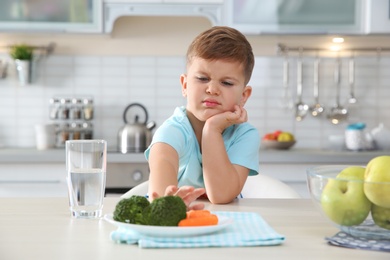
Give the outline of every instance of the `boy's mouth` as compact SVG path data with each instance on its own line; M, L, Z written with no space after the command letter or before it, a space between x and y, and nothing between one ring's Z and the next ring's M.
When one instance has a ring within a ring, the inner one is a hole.
M215 107L221 104L218 103L220 102L215 101L217 100L209 99L207 99L202 102L206 107Z

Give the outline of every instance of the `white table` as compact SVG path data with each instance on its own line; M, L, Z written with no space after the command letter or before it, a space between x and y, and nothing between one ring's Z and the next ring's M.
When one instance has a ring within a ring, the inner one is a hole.
M286 236L286 241L280 246L222 248L174 249L142 249L135 245L116 244L109 239L109 233L117 228L103 219L97 220L75 219L70 217L67 198L33 198L29 199L15 198L0 198L0 259L9 260L17 259L22 260L27 259L52 260L67 259L72 260L85 259L90 260L107 259L114 260L155 259L164 260L183 259L187 260L224 259L320 259L390 259L389 253L340 248L328 245L324 239L325 236L331 236L338 230L325 220L316 210L310 200L300 199L296 200L262 199L241 199L227 205L207 205L208 209L212 210L257 212L278 232ZM104 213L111 213L120 197L110 197L105 199Z

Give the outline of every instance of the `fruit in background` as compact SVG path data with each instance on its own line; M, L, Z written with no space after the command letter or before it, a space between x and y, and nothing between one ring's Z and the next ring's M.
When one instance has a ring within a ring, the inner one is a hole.
M390 156L379 156L370 160L366 167L364 179L365 179L364 190L367 197L373 204L386 208L390 208L390 192L389 185L383 185L382 182L390 182Z
M371 203L364 193L364 187L363 182L364 178L365 168L358 166L350 166L341 171L336 177L336 179L329 180L324 189L321 195L321 205L326 215L337 224L348 226L358 225L364 221L368 215L371 209Z
M373 219L376 225L377 225L383 228L388 229L390 230L390 208L386 208L378 206L374 204L372 204L371 213Z
M295 140L294 135L288 132L281 132L278 136L277 140L280 142L290 142Z
M277 140L277 137L273 134L275 133L268 133L264 135L262 139L265 140Z
M286 142L295 141L294 135L289 132L282 131L280 130L276 130L276 131L268 133L267 133L263 136L262 140L270 140L282 142Z
M281 130L275 130L277 131L273 131L275 132L273 133L277 140L279 136L282 132Z

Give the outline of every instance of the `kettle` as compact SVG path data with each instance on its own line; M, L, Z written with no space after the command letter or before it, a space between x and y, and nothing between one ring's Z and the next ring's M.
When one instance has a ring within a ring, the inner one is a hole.
M376 148L379 150L390 151L390 129L389 129L382 123L380 123L379 126L373 129L372 128L371 134L374 140Z
M128 105L125 109L123 114L123 118L125 125L119 130L118 135L118 149L121 153L144 152L150 144L152 139L152 130L156 125L154 121L147 123L148 119L148 113L145 107L138 103L133 103ZM139 107L144 111L145 122L139 122L139 116L137 115L135 116L134 123L130 124L127 120L126 116L129 109L135 107Z

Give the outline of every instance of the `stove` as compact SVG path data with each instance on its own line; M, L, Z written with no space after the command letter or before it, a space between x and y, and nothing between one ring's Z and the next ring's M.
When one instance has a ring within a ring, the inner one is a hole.
M123 156L127 159L122 159L117 162L114 160L110 160L110 153L116 153L115 151L109 150L107 165L106 184L106 194L116 194L120 193L122 194L141 183L149 179L149 167L146 159L142 160L134 160L133 157L139 157L139 154L133 154L137 156L133 156L130 154L115 154L115 156Z

